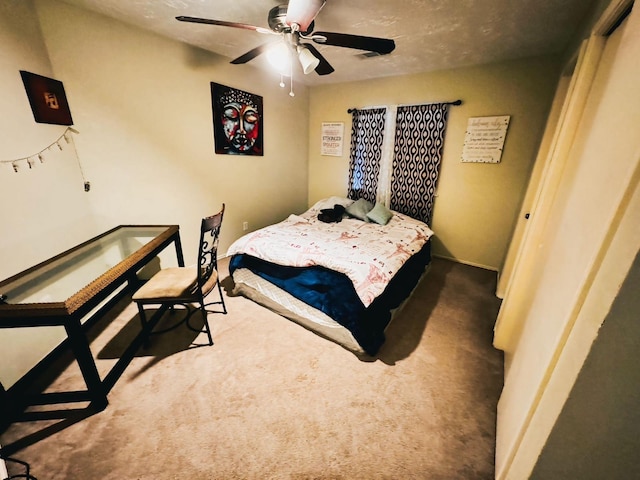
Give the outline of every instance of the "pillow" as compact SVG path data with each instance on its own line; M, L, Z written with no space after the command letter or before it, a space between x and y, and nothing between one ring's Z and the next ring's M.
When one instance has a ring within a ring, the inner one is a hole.
M342 206L346 207L352 203L353 203L353 200L341 197L335 196L331 196L333 197L326 198L319 201L314 205L311 208L319 211L323 209L327 209L334 208L336 204L342 205Z
M375 207L371 211L367 213L366 217L370 220L378 224L382 225L386 225L389 221L392 218L393 214L386 206L381 203L376 203Z
M367 214L372 210L373 204L363 198L357 200L350 205L346 207L346 212L348 215L364 221L369 221L367 218Z

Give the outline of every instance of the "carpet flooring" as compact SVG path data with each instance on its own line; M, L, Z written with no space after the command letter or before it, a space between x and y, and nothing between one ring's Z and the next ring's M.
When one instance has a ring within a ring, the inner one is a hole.
M14 423L0 435L0 445L15 447L12 457L29 463L32 475L39 480L77 479L81 480L239 479L493 479L494 467L496 408L503 380L503 354L491 347L493 328L500 301L494 296L496 273L438 258L388 329L386 343L375 358L361 358L242 297L231 296L232 281L227 272L228 259L219 263L228 315L209 314L215 345L194 348L191 343L205 339L184 327L153 337L151 347L139 351L109 394L109 406L103 411L83 418ZM101 375L110 369L138 327L137 310L126 297L96 326L91 345ZM83 389L82 379L74 362L67 363L48 389ZM10 475L25 471L19 466L8 462Z

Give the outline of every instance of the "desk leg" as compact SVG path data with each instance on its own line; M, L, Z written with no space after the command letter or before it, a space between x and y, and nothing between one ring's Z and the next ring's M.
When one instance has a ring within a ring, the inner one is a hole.
M183 267L184 267L184 261L183 254L180 237L178 232L175 237L175 245L178 264L178 266Z
M108 404L107 394L98 372L87 338L81 327L80 320L76 318L71 318L65 324L65 329L69 339L70 345L82 374L87 387L92 406L102 411Z

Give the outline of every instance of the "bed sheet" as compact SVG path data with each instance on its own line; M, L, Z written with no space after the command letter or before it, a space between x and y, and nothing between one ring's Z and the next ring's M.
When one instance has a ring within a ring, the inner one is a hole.
M232 244L227 255L245 254L278 265L294 267L321 267L342 273L348 277L361 301L366 308L383 292L389 282L407 260L421 250L433 234L429 227L424 223L394 211L393 216L385 226L352 218L344 218L340 223L322 223L317 217L322 204L318 203L301 215L291 215L282 222L263 228L242 237Z

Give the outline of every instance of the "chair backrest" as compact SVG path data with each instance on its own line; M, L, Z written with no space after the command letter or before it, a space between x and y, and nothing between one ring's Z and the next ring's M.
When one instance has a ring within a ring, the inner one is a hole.
M198 264L200 267L198 270L198 285L202 290L205 295L214 287L215 281L210 282L213 272L217 270L217 252L219 240L219 236L225 208L225 204L223 202L221 211L214 215L202 219L199 251L198 258Z

